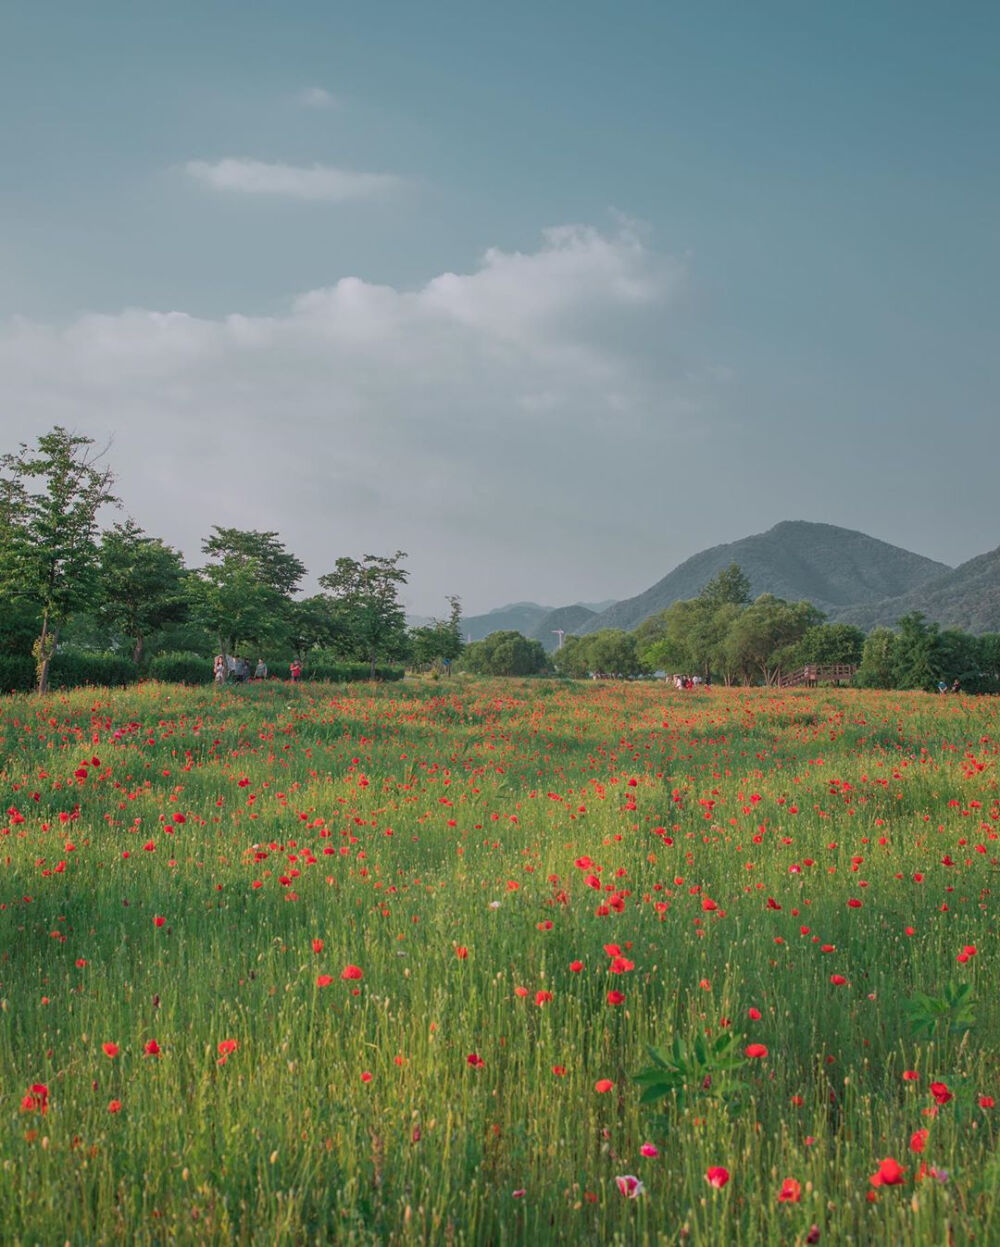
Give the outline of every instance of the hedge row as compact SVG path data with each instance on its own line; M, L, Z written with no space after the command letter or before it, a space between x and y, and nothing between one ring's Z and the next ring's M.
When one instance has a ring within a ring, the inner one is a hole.
M65 648L57 651L50 666L49 683L54 690L85 685L123 685L135 682L141 677L131 660L112 654L102 654ZM213 679L213 662L188 652L157 655L149 664L146 674L149 678L168 683L209 684ZM0 693L32 691L36 683L35 666L32 657L0 655ZM325 660L303 666L303 679L343 683L369 680L368 664L334 663ZM404 677L403 669L376 668L376 680L397 681ZM272 676L286 677L288 662L272 667Z

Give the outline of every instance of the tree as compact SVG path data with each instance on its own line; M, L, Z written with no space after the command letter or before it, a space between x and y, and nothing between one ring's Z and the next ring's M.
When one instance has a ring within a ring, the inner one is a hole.
M195 618L213 634L223 655L234 653L241 642L256 647L285 638L288 634L293 603L290 596L307 570L300 561L285 550L276 533L240 530L215 526L212 535L203 542L202 548L212 561L187 579L187 590Z
M415 666L425 669L439 662L446 672L450 671L451 664L462 652L464 645L461 633L461 602L458 596L448 596L450 609L448 620L434 620L431 624L411 629L409 634L412 660Z
M548 669L549 659L540 641L527 638L517 631L497 631L480 640L467 645L463 655L463 668L475 673L498 676L524 676L538 674Z
M859 685L870 688L894 688L898 658L898 635L892 630L885 627L879 627L872 630L865 640L862 653L862 660L856 677Z
M770 594L763 594L735 618L726 636L725 646L731 659L738 669L745 683L750 683L754 675L759 673L766 685L776 681L788 651L799 641L808 629L820 623L824 615L810 602L789 603Z
M277 532L263 532L213 526L213 534L203 542L202 551L217 562L232 557L254 568L257 579L271 588L283 598L290 599L306 573L306 568L298 558L287 551Z
M58 426L40 437L35 448L22 444L17 454L6 454L0 460L0 593L35 608L40 616L40 634L33 645L39 693L47 692L49 669L61 628L77 612L95 600L97 585L97 515L102 507L118 501L111 491L114 479L111 469L99 467L101 455L93 453L94 440ZM34 481L42 482L41 492L31 492Z
M186 619L189 607L183 588L184 569L180 554L159 540L147 536L132 519L115 525L103 534L98 559L100 590L95 616L98 623L121 633L133 642L133 660L137 666L142 664L145 639L153 632L169 624L182 622Z
M795 647L793 665L798 666L809 664L821 665L842 664L858 666L861 661L865 637L862 630L852 625L843 623L822 623L809 628Z
M389 660L405 658L408 644L404 610L398 599L399 588L408 581L408 572L399 565L407 554L399 550L392 556L365 555L361 562L347 556L337 559L334 571L319 578L319 585L331 594L356 657L369 662L370 676L374 681L378 658Z
M605 629L583 637L568 637L561 648L551 658L559 672L578 678L591 673L612 678L632 678L643 673L648 669L638 656L635 634L616 629Z
M751 603L751 587L750 580L735 561L720 572L704 586L697 599L707 607L714 608L728 604L745 607Z
M899 630L896 646L896 659L893 686L902 689L933 689L942 675L939 648L940 625L928 621L922 612L914 611L897 620Z

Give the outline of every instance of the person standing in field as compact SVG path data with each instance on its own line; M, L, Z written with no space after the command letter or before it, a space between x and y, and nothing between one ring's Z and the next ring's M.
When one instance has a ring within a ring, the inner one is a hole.
M227 673L226 659L219 653L214 660L214 679L217 684L225 684Z
M298 659L294 659L290 666L290 676L293 683L298 683L301 678L302 672L302 668Z
M256 679L266 679L268 674L268 669L263 659L259 657L254 674Z

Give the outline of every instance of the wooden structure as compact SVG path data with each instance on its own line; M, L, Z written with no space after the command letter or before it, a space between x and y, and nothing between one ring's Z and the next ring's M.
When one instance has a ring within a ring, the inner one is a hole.
M795 671L781 674L778 682L781 688L800 685L815 686L821 682L838 684L851 682L858 668L850 664L808 664Z

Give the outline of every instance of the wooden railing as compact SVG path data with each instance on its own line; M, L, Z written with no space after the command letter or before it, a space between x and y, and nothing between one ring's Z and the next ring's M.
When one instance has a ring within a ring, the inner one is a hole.
M851 681L858 669L854 664L808 664L795 671L781 674L779 681L780 688L798 685L813 686L823 681L837 684Z

